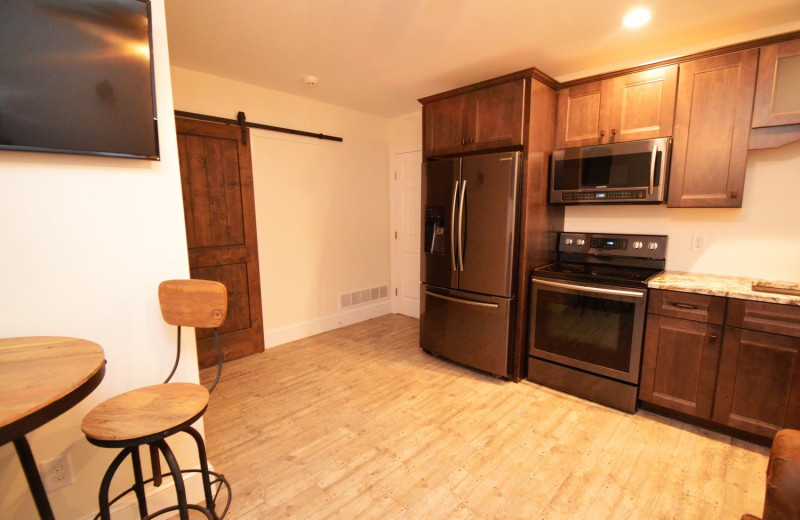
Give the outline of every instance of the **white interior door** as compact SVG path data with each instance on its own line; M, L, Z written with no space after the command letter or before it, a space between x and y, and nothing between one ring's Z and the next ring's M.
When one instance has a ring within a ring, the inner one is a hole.
M392 188L392 255L393 293L392 306L393 312L418 318L420 313L419 289L420 279L420 257L421 197L421 151L395 153L393 157Z

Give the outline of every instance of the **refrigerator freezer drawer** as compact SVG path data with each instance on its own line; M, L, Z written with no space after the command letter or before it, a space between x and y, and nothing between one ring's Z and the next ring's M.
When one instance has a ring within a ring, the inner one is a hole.
M512 313L513 299L487 296L465 292L432 287L422 284L421 289L420 345L424 350L462 364L507 378L510 373L510 320Z

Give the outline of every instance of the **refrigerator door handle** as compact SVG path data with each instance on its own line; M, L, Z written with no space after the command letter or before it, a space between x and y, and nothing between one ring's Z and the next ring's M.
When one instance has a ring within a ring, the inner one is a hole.
M459 181L455 181L455 185L453 190L453 194L451 207L450 232L450 240L451 260L452 270L455 271L457 270L456 260L455 239L456 206L459 185Z
M499 305L495 303L489 303L470 300L459 298L443 295L426 290L425 289L425 294L429 295L429 296L449 301L470 305L495 309L499 307Z
M459 203L458 233L458 242L459 264L459 270L463 272L464 270L464 244L463 242L464 226L463 218L464 214L464 205L467 181L462 179L461 193Z

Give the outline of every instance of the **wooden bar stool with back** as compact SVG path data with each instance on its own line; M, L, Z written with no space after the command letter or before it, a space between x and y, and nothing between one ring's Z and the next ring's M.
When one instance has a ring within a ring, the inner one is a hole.
M178 348L175 364L164 383L132 390L104 401L88 413L82 421L82 430L90 443L102 447L122 449L109 467L102 481L99 496L100 511L94 519L110 520L110 506L131 492L135 493L141 519L151 519L172 511L178 511L180 520L189 520L189 510L199 511L212 520L222 519L227 512L231 498L230 486L222 475L209 471L203 438L191 425L202 416L207 407L210 393L218 382L222 367L222 357L217 329L225 320L227 309L227 294L225 286L218 282L203 280L168 280L159 285L158 294L163 319L171 325L177 326ZM178 365L180 358L181 326L213 329L218 358L217 377L209 390L197 383L169 383ZM159 451L166 461L176 489L177 503L149 514L144 485L151 482L160 487L162 480ZM165 439L180 432L188 433L196 441L200 463L200 470L181 470ZM113 476L121 464L129 455L133 462L134 484L110 501L108 495ZM187 503L183 474L191 472L201 474L204 488L205 506ZM153 478L143 480L139 448L144 445L149 446ZM221 491L227 491L227 499L221 514L216 511Z

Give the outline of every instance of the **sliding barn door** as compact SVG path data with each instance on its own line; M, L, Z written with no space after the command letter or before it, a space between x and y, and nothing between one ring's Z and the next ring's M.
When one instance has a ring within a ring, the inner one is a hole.
M264 351L264 341L251 158L249 145L242 145L242 133L239 127L177 117L176 123L191 278L214 280L224 283L228 291L229 304L227 318L220 330L223 357L225 361ZM199 328L196 332L198 359L201 369L217 363L212 331Z

